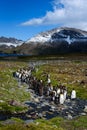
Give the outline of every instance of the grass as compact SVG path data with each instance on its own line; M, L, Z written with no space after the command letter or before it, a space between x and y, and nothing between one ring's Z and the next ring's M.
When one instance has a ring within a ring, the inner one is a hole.
M66 120L61 124L63 125L61 126L66 128L66 130L87 130L87 116L82 116L80 117L79 117L75 119L68 121L70 120Z
M45 120L39 119L34 122L29 124L25 124L22 120L16 118L12 118L12 121L14 121L14 123L9 125L10 124L6 125L3 125L3 123L0 124L0 130L87 130L87 116L83 116L72 120L66 120L60 117L57 117L49 120Z
M69 96L73 88L75 89L77 93L77 97L83 99L87 99L87 83L81 84L79 83L83 80L85 80L86 82L87 76L85 76L85 72L86 74L85 70L87 69L87 62L83 61L75 62L77 61L69 61L65 60L67 61L60 61L55 63L51 63L43 65L40 66L38 70L38 72L32 74L35 76L39 79L42 79L46 85L47 81L46 83L46 74L50 74L52 85L54 86L58 84L58 85L61 84L66 86L68 90L68 91Z
M38 119L40 120L35 121L35 122L30 124L26 124L22 122L19 120L18 121L20 122L17 123L16 121L16 125L15 123L11 125L2 125L0 128L0 130L19 130L17 129L22 130L63 130L65 129L60 126L60 125L63 121L63 119L61 118L55 118L49 121L45 120ZM17 121L17 119L15 120Z
M21 68L27 65L26 63L22 62L0 62L0 111L6 111L14 113L12 112L18 112L23 110L26 109L25 106L19 105L21 106L12 106L9 104L9 100L10 101L13 99L20 103L21 105L25 100L29 100L30 99L30 95L29 92L24 91L26 90L26 85L24 84L21 85L21 87L17 87L20 85L18 85L18 81L14 78L12 74L13 74L13 72L17 70L19 68Z

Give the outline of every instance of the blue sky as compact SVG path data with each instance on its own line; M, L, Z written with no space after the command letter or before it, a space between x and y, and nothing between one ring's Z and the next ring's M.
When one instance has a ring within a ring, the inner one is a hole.
M72 27L76 27L78 28L87 30L87 0L48 0L0 0L0 36L13 37L24 40L26 40L40 32L51 29L57 27L65 26Z

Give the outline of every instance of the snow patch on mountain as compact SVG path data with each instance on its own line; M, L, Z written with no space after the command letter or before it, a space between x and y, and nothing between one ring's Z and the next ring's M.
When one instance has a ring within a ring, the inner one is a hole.
M53 33L58 32L60 32L61 28L55 28L57 29L52 29L52 30L40 33L37 35L33 37L26 41L26 43L31 43L29 42L38 43L36 42L40 43L49 42L51 39L51 35L52 37Z
M49 40L51 37L51 35L41 36L40 34L28 40L26 43L33 42L39 42L43 43L47 41L49 41Z
M22 45L23 42L18 43L17 45L17 43L13 44L15 43L10 43L2 42L1 44L0 42L0 46L4 45L8 46L12 46L16 47Z
M72 38L71 40L69 35L65 40L66 41L70 44L74 41Z

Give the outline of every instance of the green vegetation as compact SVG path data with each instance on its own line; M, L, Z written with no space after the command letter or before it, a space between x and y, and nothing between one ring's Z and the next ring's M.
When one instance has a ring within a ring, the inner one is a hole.
M14 122L15 123L11 124L6 125L2 123L4 122L1 122L0 126L0 130L87 130L87 116L83 116L72 120L66 120L62 118L58 117L57 119L57 117L50 120L44 120L40 119L35 121L35 122L29 124L25 124L22 120L16 118L12 118L12 122L13 120Z
M87 130L87 116L81 116L83 117L79 117L75 119L69 121L69 120L64 121L62 124L62 125L65 129L66 130Z
M0 111L11 112L11 113L16 112L18 112L23 111L27 109L22 103L26 100L29 100L30 99L30 95L29 92L26 92L26 86L25 84L21 84L19 88L19 86L18 81L14 78L12 74L13 74L13 72L17 70L19 68L21 68L27 65L26 63L22 62L0 62ZM17 102L19 104L14 106L13 106L8 103L12 100L13 100Z
M38 79L42 79L46 85L46 74L50 74L51 79L53 87L54 86L58 84L59 85L61 84L67 86L68 91L69 95L70 93L73 88L75 89L77 93L77 97L78 97L82 99L87 99L87 81L85 84L85 82L82 84L81 85L81 81L86 81L87 75L86 77L87 71L86 72L87 66L87 62L83 61L69 61L65 60L67 61L59 61L55 63L55 62L54 60L52 64L52 61L51 63L39 66L38 71L35 73L32 74L38 78Z

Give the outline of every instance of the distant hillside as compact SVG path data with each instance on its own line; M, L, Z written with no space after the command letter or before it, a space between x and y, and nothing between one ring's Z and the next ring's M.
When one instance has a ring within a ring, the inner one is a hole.
M13 38L9 37L11 38L3 37L4 36L0 37L0 52L3 52L8 51L8 52L12 49L13 49L18 46L19 46L24 42L21 40L19 40L15 38Z

